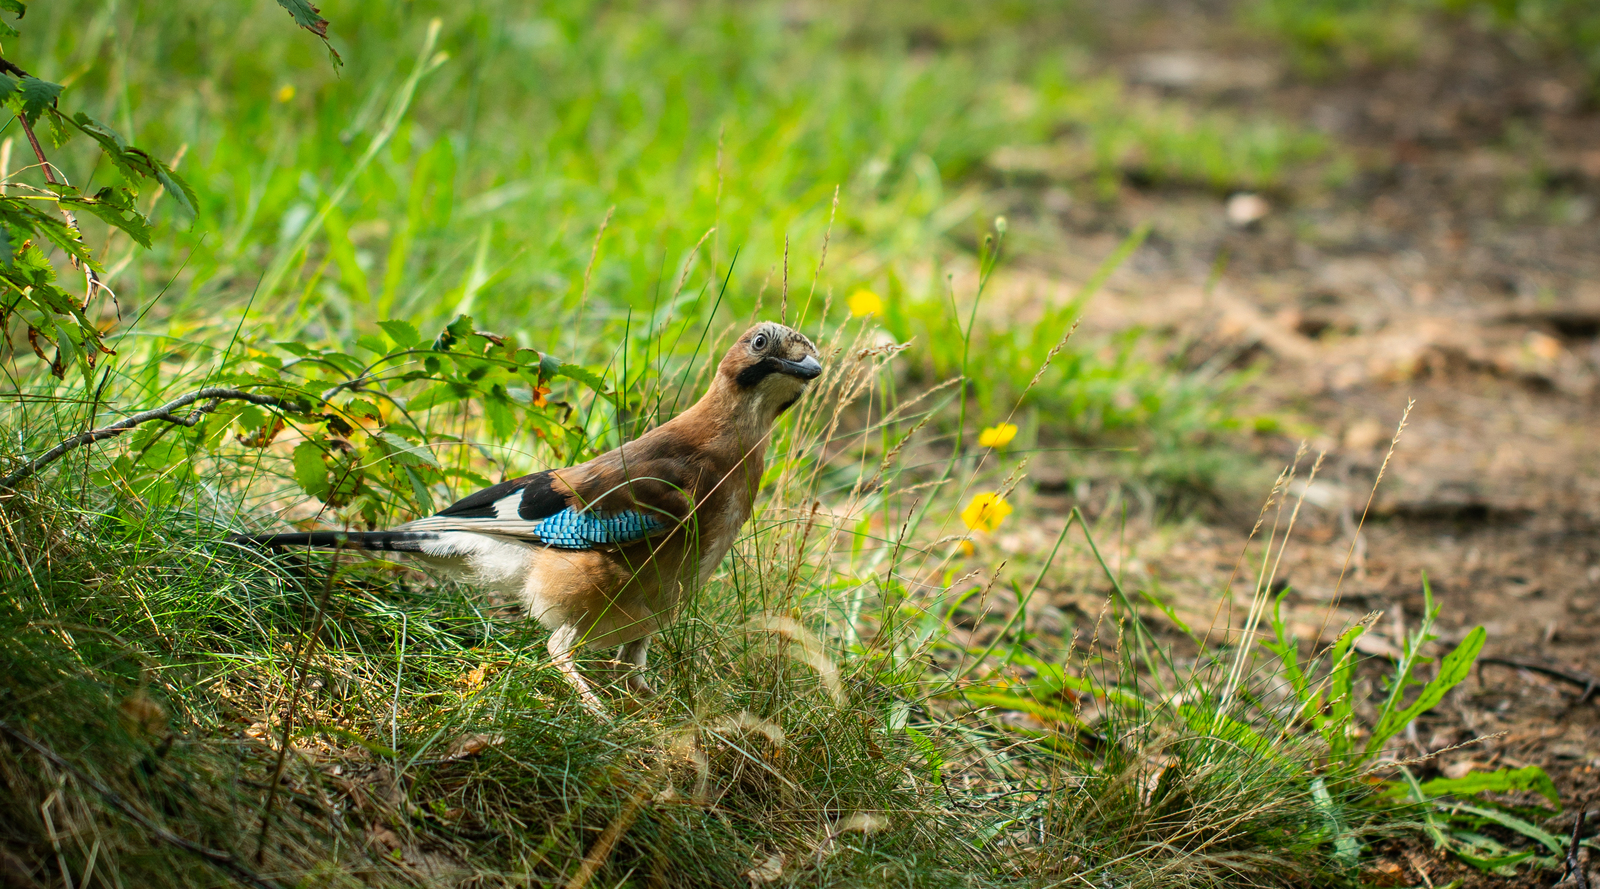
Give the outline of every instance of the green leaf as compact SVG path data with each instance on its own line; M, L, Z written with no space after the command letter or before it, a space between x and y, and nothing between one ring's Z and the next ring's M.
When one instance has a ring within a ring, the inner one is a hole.
M1557 855L1565 855L1565 844L1562 840L1527 821L1505 812L1489 808L1462 803L1448 805L1448 812L1465 812L1492 822L1540 843Z
M26 121L32 124L44 110L56 101L63 89L61 85L39 79L30 75L22 78L19 92L22 104L21 113Z
M408 441L392 431L384 430L373 436L383 443L391 459L400 465L423 466L438 469L438 464L428 448Z
M1537 854L1535 850L1531 850L1507 855L1488 858L1478 857L1457 849L1452 850L1457 857L1483 871L1493 873L1498 872L1505 876L1504 870L1533 857Z
M92 198L63 198L61 202L64 206L90 213L129 235L142 246L150 248L152 230L146 217L137 211L133 203L132 194L127 190L104 187Z
M0 74L0 103L9 102L16 95L20 88L20 84L13 78L9 75L4 74Z
M402 320L388 320L378 322L378 326L385 332L398 348L405 350L416 348L423 343L423 339L417 328L409 322Z
M293 452L294 477L298 485L308 494L319 499L325 499L330 492L327 467L322 449L315 442L305 441L297 445Z
M1492 772L1473 772L1456 779L1435 779L1421 784L1419 789L1430 797L1448 795L1464 797L1486 792L1502 793L1523 791L1539 793L1559 809L1561 805L1558 792L1552 780L1543 769L1537 766L1528 766L1520 769L1505 768Z
M426 514L434 512L434 503L427 485L413 467L403 465L400 469L410 485L412 496L421 513Z
M1353 689L1356 667L1353 644L1366 629L1364 625L1358 624L1346 630L1335 643L1330 652L1331 668L1328 693L1328 715L1318 720L1317 727L1329 745L1331 761L1348 765L1355 765L1344 762L1350 751L1351 741L1348 731L1353 715Z
M388 344L382 339L369 333L358 337L355 342L357 346L380 356L388 353Z
M153 160L153 172L155 177L165 188L165 193L178 202L182 210L191 217L197 215L197 196L193 188L167 164Z
M1082 728L1083 722L1075 714L1029 696L1023 696L1007 692L989 691L964 691L962 697L972 705L996 707L1001 709L1028 713L1042 720Z
M26 8L23 0L0 0L0 10L11 12L20 20L25 14ZM0 20L0 36L13 37L19 36L19 31L14 27Z
M421 412L440 405L460 400L465 397L470 390L463 386L447 383L437 383L406 403L407 410Z
M318 37L326 39L327 34L328 22L325 18L321 17L319 8L304 0L278 0L280 6L289 12L297 25L316 34Z
M329 43L327 33L329 24L328 20L322 17L318 8L307 0L277 0L280 6L290 13L296 25L312 33L322 40L329 52L335 66L342 65L342 59Z
M1486 640L1486 632L1480 625L1468 633L1458 646L1441 660L1435 678L1426 684L1412 704L1402 710L1389 710L1373 730L1366 747L1369 756L1381 748L1384 743L1417 717L1435 707L1450 690L1468 677L1474 663Z
M125 139L110 127L80 111L68 119L58 113L56 120L70 124L97 141L115 166L130 180L155 179L178 204L185 214L192 217L196 214L198 200L193 188L168 165L141 149L129 146Z
M492 434L497 440L505 440L515 432L516 425L510 402L503 387L495 385L481 399L482 406Z
M581 382L597 393L606 394L608 388L603 378L580 365L569 363L559 364L556 375L563 376Z
M119 155L128 149L128 145L121 135L110 127L82 112L77 112L70 120L83 132L100 143L105 150L114 155Z

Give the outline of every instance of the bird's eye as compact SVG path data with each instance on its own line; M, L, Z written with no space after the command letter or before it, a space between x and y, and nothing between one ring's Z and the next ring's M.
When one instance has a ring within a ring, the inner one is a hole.
M763 350L767 347L768 337L764 334L757 334L752 340L751 345L754 350L759 351Z

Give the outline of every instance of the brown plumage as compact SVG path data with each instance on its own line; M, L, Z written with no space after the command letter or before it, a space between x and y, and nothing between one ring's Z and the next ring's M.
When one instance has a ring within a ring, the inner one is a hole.
M603 713L599 700L575 668L574 653L582 645L620 645L622 659L636 668L627 678L630 690L650 692L642 674L650 635L676 618L680 604L710 578L753 510L773 425L822 370L815 347L800 332L766 321L748 330L725 354L706 394L688 410L635 440L583 464L514 479L469 496L434 515L384 532L262 535L251 539L270 545L352 546L412 553L471 582L520 599L532 616L551 630L550 653L590 708Z

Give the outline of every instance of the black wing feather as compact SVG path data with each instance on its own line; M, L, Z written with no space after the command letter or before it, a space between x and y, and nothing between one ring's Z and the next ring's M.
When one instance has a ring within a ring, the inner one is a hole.
M495 503L520 490L522 494L518 510L519 518L528 521L536 521L555 514L569 506L568 496L552 487L555 477L554 471L548 470L504 482L471 494L441 511L436 515L461 518L497 518Z

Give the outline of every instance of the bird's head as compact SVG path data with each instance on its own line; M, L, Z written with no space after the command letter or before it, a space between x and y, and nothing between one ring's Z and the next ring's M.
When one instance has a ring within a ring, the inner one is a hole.
M798 400L808 383L821 375L823 369L816 348L810 340L798 331L774 322L762 322L749 329L730 348L719 365L719 376L738 398L763 407L770 418L775 418Z

